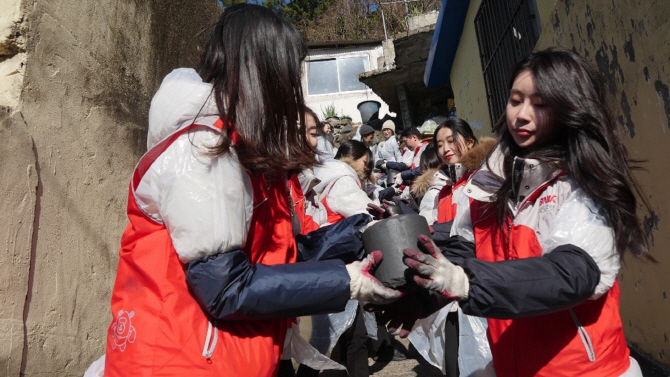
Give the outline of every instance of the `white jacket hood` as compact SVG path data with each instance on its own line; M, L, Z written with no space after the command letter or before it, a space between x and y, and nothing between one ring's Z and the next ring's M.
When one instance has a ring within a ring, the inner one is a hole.
M174 70L165 77L152 100L149 112L149 127L147 139L147 145L148 151L162 140L181 127L195 122L196 118L204 124L213 124L220 116L212 92L212 84L204 83L196 71L190 68L180 68Z
M438 168L434 168L426 171L414 180L411 189L415 196L419 198L423 197L430 189L434 187L438 189L442 189L446 184L453 185L453 182Z
M360 180L356 171L345 162L337 160L328 160L320 167L316 175L316 176L321 182L314 187L314 192L320 193L331 183L335 180L343 176L351 176L360 186Z

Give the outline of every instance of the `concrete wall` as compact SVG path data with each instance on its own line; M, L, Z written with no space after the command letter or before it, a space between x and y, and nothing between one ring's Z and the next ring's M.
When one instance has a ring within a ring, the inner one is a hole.
M557 0L535 0L536 8L540 18L539 23L540 21L541 28L540 32L542 33L545 29L545 25L549 22L552 12L555 8Z
M439 14L439 12L435 10L421 15L409 17L407 20L408 24L408 31L436 24Z
M128 183L133 166L146 148L146 125L149 101L164 75L176 66L195 66L199 59L196 49L202 38L197 34L214 21L220 10L215 1L190 1L131 2L116 0L77 1L53 0L20 1L2 0L3 17L0 22L0 46L8 39L2 25L18 25L21 43L16 55L0 57L0 73L8 61L21 60L11 79L20 88L0 104L0 155L2 199L0 206L3 216L0 229L6 250L0 255L0 290L3 304L0 308L0 375L81 376L88 365L104 353L106 330L110 319L109 300L115 274L120 236L126 224L125 211ZM9 23L5 22L5 9L15 10Z
M482 67L474 24L475 16L482 0L471 0L465 22L460 42L457 50L450 77L458 117L466 120L472 127L474 132L479 136L491 134L491 125L486 94L486 89L482 72Z
M357 107L360 102L371 100L380 102L382 104L379 112L379 118L381 118L389 112L388 105L377 95L369 88L365 90L331 94L315 95L309 95L307 88L307 73L303 77L303 87L305 95L305 101L307 105L314 110L319 117L323 117L323 112L327 106L334 106L339 116L346 115L351 117L353 122L361 122L361 115ZM318 49L310 50L306 60L313 60L352 56L368 56L369 67L368 71L375 70L378 68L378 61L382 54L382 48L380 44L379 46L356 47L337 49Z
M0 0L0 8L2 12L0 15L0 106L5 106L12 107L17 105L24 73L25 53L25 39L22 35L23 20L20 0Z
M642 165L647 171L637 171L635 175L641 184L654 212L643 219L652 241L652 254L660 262L656 264L641 261L628 256L619 277L622 288L622 315L626 337L632 345L661 364L670 366L670 302L668 298L670 254L666 252L670 247L670 201L666 193L669 184L670 161L667 157L667 151L670 146L670 95L668 90L670 65L670 43L667 38L670 32L670 2L659 0L650 1L630 0L579 2L567 0L536 0L542 24L542 33L535 49L553 46L562 46L574 49L589 60L607 77L613 108L619 121L620 131L632 158L646 160ZM451 75L458 116L470 121L475 127L481 123L483 132L490 132L489 116L476 36L474 32L474 17L481 0L472 0Z
M2 305L0 305L0 375L7 376L19 375L21 366L24 340L24 305L28 288L37 186L37 179L32 141L21 118L12 113L18 104L25 70L25 39L20 33L26 29L22 21L21 0L0 0L0 9L4 10L0 16L0 169L3 173L0 177L0 189L3 194L0 200L0 229L4 247L0 255L0 294Z

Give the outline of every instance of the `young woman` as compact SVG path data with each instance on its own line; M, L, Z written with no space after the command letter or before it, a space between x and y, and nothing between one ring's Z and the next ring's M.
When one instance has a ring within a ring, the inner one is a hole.
M442 254L430 239L421 236L419 242L424 252L407 249L405 262L416 274L417 283L447 298L457 300L465 313L488 318L490 342L496 376L641 376L639 366L629 355L619 313L619 288L617 276L622 256L628 251L637 256L648 256L648 242L636 213L637 205L635 191L639 191L628 164L626 150L616 135L617 125L607 107L606 91L601 78L583 58L569 50L554 48L534 53L517 64L510 85L510 95L506 110L507 124L500 137L498 148L488 157L486 167L474 174L465 187L449 243Z
M437 127L433 144L436 148L441 159L445 165L444 171L449 178L451 184L442 189L436 199L437 222L444 223L452 221L456 213L456 198L458 198L467 179L473 171L479 168L492 145L492 140L488 138L486 143L479 148L472 150L478 146L479 142L475 137L469 124L461 119L449 119Z
M421 203L420 214L427 218L430 225L436 222L444 223L452 221L455 215L455 207L456 201L452 198L460 192L471 172L479 168L485 155L491 147L493 140L487 137L485 145L471 153L468 152L479 144L472 130L468 123L461 119L448 119L437 127L431 144L441 164L440 168L437 172L433 172L433 178L437 184L430 187ZM414 185L423 184L424 180L432 178L424 174ZM464 166L462 159L469 154L469 155ZM440 182L445 182L440 187Z
M441 160L438 156L433 145L428 145L421 156L420 163L421 175L416 178L411 187L411 198L418 206L420 215L424 216L429 224L433 224L436 220L437 207L435 202L440 191L448 182L447 176L443 173L441 169L443 165Z
M151 103L147 154L139 162L131 179L128 208L129 225L124 233L111 305L113 318L108 331L105 376L141 375L146 376L275 376L285 338L294 316L342 310L350 298L376 301L395 298L399 294L383 287L366 271L379 259L375 254L363 261L345 265L340 259L297 263L299 258L295 235L300 233L299 215L291 206L289 187L300 188L295 173L312 166L315 151L308 147L302 118L301 63L306 50L298 31L265 7L243 4L227 7L215 25L204 53L200 75L189 69L177 69L166 77ZM271 83L263 78L276 78Z
M402 156L395 133L395 123L390 119L384 122L381 129L384 141L377 145L375 156L375 166L381 167L386 172L386 162L400 162L402 157Z
M305 235L310 232L317 229L327 221L325 208L316 201L316 195L314 188L319 182L314 173L313 168L305 168L298 175L302 196L298 194L293 203L295 211L305 213L301 234ZM318 149L318 131L323 125L314 111L310 108L306 106L304 110L305 118L305 130L307 134L307 143L310 148L317 150L316 160L319 160L320 151Z
M327 122L317 122L317 142L316 149L319 153L317 155L317 161L322 162L332 159L336 153L336 149L333 144L334 138L332 130L332 126ZM314 112L310 109L311 114L317 119L319 119Z
M316 174L320 182L314 189L318 193L319 201L326 207L328 214L327 224L333 224L343 219L356 214L367 214L367 204L376 202L366 193L367 184L374 183L372 153L362 141L349 140L342 143L339 148L334 160L326 161Z
M327 217L326 225L332 224L336 226L355 216L368 216L367 205L374 202L366 192L366 188L372 177L373 162L372 153L362 141L348 140L341 144L334 159L325 161L317 173L318 184L313 188L317 195L317 203L326 209ZM363 312L358 309L357 301L352 301L342 313L313 316L312 340L319 351L327 354L338 337L343 348L343 355L346 355L346 364L349 375L360 377L369 375L367 350L366 346L367 334ZM318 371L301 365L298 371L298 376L313 376L318 375ZM343 327L344 324L352 324L349 328Z
M452 222L456 213L456 204L471 173L478 169L495 144L495 140L491 138L484 138L480 141L476 139L470 126L465 120L453 118L441 123L435 130L435 135L432 139L430 147L435 148L440 162L440 168L424 174L415 181L413 188L414 192L430 178L434 181L420 203L421 213L434 228L433 239L440 244L449 238ZM468 375L468 371L483 370L490 359L490 353L485 337L474 332L472 328L484 328L477 318L465 316L458 309L458 305L452 305L441 310L425 320L420 321L409 337L417 349L427 360L431 360L449 377L460 375L458 358L467 359L470 369L463 368L463 375ZM422 160L429 152L428 148L422 156ZM462 323L464 331L459 330ZM463 340L463 344L459 344L459 340ZM437 327L438 324L444 328Z

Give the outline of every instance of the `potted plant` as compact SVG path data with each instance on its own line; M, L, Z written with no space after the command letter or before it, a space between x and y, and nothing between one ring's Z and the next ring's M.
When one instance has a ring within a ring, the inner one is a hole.
M335 106L331 103L332 104L325 107L325 108L321 107L323 118L327 120L335 118L339 121L339 118L336 111Z

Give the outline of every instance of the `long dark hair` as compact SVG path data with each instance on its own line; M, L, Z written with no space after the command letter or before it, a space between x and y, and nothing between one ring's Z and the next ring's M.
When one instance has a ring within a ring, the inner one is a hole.
M275 178L285 171L298 171L312 166L314 159L314 150L309 147L305 132L300 132L299 127L304 128L304 101L301 83L301 63L306 55L306 47L300 35L292 25L265 7L248 4L237 4L226 8L215 25L202 58L200 73L204 81L212 84L217 107L225 124L232 126L237 134L235 151L241 164L254 173L265 173ZM229 152L232 144L232 127L224 127L220 141L213 152L219 156Z
M366 155L369 149L364 143L356 140L351 139L346 141L342 142L334 158L340 160L347 157L352 159L357 160L361 158Z
M461 155L465 153L467 148L460 142L461 138L466 144L469 140L473 142L473 147L479 144L478 140L475 136L471 127L465 120L458 118L450 118L443 122L435 129L431 143L431 144L437 154L437 135L440 130L444 128L448 128L452 131L453 139L456 140L458 151Z
M438 156L437 151L432 142L431 144L427 145L421 155L419 165L421 169L421 173L431 169L438 168L442 167L442 159Z
M310 115L314 120L316 125L317 133L321 132L318 130L322 129L321 130L323 129L323 125L317 114L310 107L306 106L304 106L304 111L305 113Z
M543 104L548 109L549 127L560 127L557 138L537 149L525 150L516 145L507 127L503 127L499 142L504 158L504 182L495 197L498 221L502 229L512 216L508 203L513 189L511 176L514 156L530 158L553 164L571 175L581 189L605 209L609 224L614 230L617 249L621 257L627 249L637 256L644 255L653 260L648 253L649 243L641 223L636 215L637 203L635 192L648 212L652 210L630 171L638 161L629 160L626 148L618 138L618 127L608 107L608 101L603 79L588 62L576 53L562 48L551 48L531 54L515 66L509 84L510 89L517 75L527 70L531 72Z
M341 143L334 158L338 160L346 160L344 159L358 160L367 154L367 164L365 168L366 175L365 179L370 179L371 174L374 167L373 153L364 143L356 140L350 139ZM361 177L362 181L363 177Z

